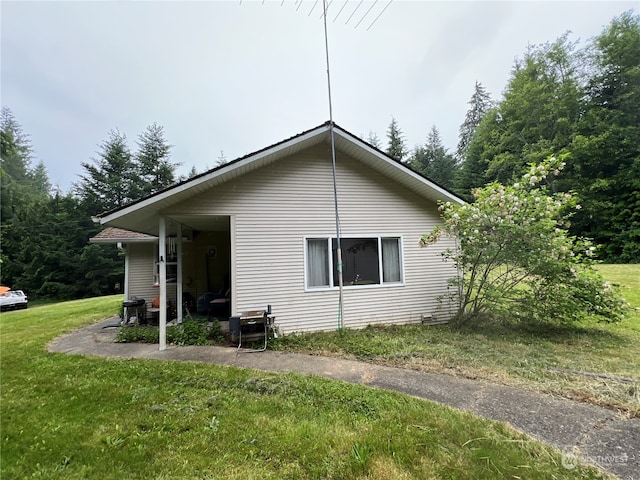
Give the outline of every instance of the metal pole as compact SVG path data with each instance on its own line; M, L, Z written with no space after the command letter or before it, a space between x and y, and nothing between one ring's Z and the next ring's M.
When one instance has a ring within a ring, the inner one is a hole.
M183 322L183 311L184 307L183 296L183 267L182 252L183 248L182 239L182 224L178 222L176 227L177 257L177 276L176 280L177 288L177 294L176 298L177 308L177 321L179 325Z
M324 23L325 49L326 56L327 74L328 96L330 121L329 124L331 150L333 181L335 217L336 224L337 246L337 266L339 286L338 321L338 331L342 333L343 321L343 269L341 243L341 232L338 207L337 185L336 174L336 159L335 152L334 129L332 106L331 87L329 60L329 53L327 29L327 0L323 0L324 14L323 13Z
M166 334L167 312L167 296L166 273L166 222L165 217L161 215L159 219L159 279L160 296L159 329L159 350L166 350Z

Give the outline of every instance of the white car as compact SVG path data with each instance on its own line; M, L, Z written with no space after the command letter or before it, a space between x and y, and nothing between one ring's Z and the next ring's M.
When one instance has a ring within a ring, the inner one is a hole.
M28 298L22 290L12 290L4 293L0 295L0 310L26 309L28 306Z

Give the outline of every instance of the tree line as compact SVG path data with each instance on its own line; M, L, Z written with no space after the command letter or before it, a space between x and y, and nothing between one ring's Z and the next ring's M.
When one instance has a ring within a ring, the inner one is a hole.
M494 101L481 83L476 81L467 112L459 130L459 140L455 153L445 148L436 125L428 130L424 143L409 150L398 122L393 118L387 131L386 153L470 202L475 189L496 180L506 184L522 176L531 163L538 163L551 155L561 155L567 165L561 179L553 183L554 192L571 191L576 194L582 207L574 216L568 233L592 238L599 247L599 257L608 262L640 262L640 17L628 11L611 21L601 34L581 47L566 34L551 43L530 47L514 64L509 80L500 100ZM86 297L121 292L123 261L113 247L86 243L101 228L91 221L92 216L121 206L184 180L176 175L178 164L171 160L171 146L166 139L163 127L153 123L136 138L135 150L131 150L125 134L115 128L101 144L95 157L82 164L83 173L67 194L52 188L43 162L32 165L33 152L29 139L9 109L3 108L0 116L1 150L0 176L1 220L0 265L3 284L26 290L31 295L63 299ZM381 141L373 132L365 140L382 151Z
M137 151L131 152L125 135L117 130L111 130L92 161L82 163L84 173L67 194L52 188L43 162L32 165L33 151L28 137L9 109L5 107L0 113L1 157L0 180L2 241L0 251L3 284L26 290L32 297L48 297L60 299L81 298L122 292L124 264L118 251L111 246L89 244L88 239L100 231L100 227L91 221L91 217L126 204L174 184L178 180L175 169L180 165L171 161L170 155L171 145L166 141L163 127L153 123L137 137Z
M387 153L467 200L473 201L473 190L494 181L509 183L520 177L531 164L540 162L552 155L562 156L567 164L563 177L553 186L556 191L575 192L582 208L572 217L569 234L591 238L599 246L598 257L607 262L640 263L640 17L629 11L613 19L601 34L581 48L565 34L553 42L529 47L521 59L515 61L508 83L500 99L494 102L481 83L476 82L469 109L459 130L459 142L454 153L444 147L436 125L429 130L424 144L408 149L397 121L393 118L387 132ZM374 133L367 140L380 149L380 141Z

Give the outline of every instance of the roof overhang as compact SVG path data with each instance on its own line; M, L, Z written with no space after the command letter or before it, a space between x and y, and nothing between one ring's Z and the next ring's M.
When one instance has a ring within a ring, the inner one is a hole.
M158 243L158 237L152 237L152 239L138 239L124 238L102 239L90 238L89 241L90 243L99 244L116 244L120 243L122 244L145 243Z
M331 126L329 122L266 148L245 156L125 206L97 216L96 220L101 224L154 235L158 233L159 218L161 213L173 205L220 185L234 180L252 171L266 166L283 158L291 156L319 144L331 144ZM445 201L464 203L462 199L409 168L408 166L396 160L340 127L334 124L333 132L336 150L350 156L376 170L387 177L421 196L434 202Z

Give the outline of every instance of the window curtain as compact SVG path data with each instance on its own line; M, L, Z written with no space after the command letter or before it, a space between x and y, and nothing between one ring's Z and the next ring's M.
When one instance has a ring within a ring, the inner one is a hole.
M399 243L399 239L395 238L382 238L382 257L383 279L383 283L396 282L400 282L401 280Z
M328 243L327 239L307 239L307 257L308 279L308 287L314 287L329 286L329 271L328 248Z

